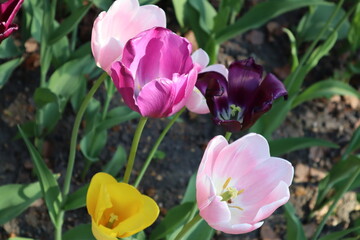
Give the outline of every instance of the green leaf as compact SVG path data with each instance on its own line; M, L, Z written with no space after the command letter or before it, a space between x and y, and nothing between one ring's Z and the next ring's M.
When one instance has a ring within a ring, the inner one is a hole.
M194 173L190 178L188 182L188 184L183 198L181 202L182 204L188 202L195 202L196 200L196 173Z
M348 35L348 40L350 43L352 51L356 52L355 51L360 47L360 3L357 3L357 5L355 13L354 13L350 29Z
M139 0L139 4L142 5L155 4L160 1L158 0Z
M68 62L63 65L54 72L51 76L49 82L48 88L54 93L59 96L59 95L64 97L67 99L75 93L81 84L82 79L84 74L85 74L89 71L88 66L89 62L94 61L90 58L90 54L85 57L80 59L75 59Z
M14 39L10 37L1 42L0 47L0 57L1 59L10 58L16 57L22 54L22 53L18 47L14 44Z
M345 150L344 155L343 153L342 159L346 159L351 153L359 149L360 147L360 125L355 131L353 134L349 143Z
M126 163L127 159L127 155L125 150L124 147L120 146L119 145L115 153L112 158L103 168L103 172L109 173L111 175L115 177L119 173Z
M337 7L336 3L329 3L326 5L322 5L316 6L314 11L308 11L301 20L299 24L298 32L299 38L305 41L310 41L315 40L320 31L324 28L326 24L330 17ZM332 31L340 21L346 14L346 13L343 9L339 9L339 10L333 20L329 25L327 32L323 35L321 39L323 40L327 39ZM346 38L350 27L349 21L347 19L337 32L339 39Z
M215 232L215 230L208 225L205 220L201 220L199 224L197 226L193 228L191 232L188 236L187 239L190 240L196 239L207 240L211 240Z
M355 172L360 166L360 158L355 156L351 156L344 160L337 162L332 168L326 177L320 181L318 188L318 194L315 206L315 210L319 209L326 203L325 199L332 188L339 190L343 187L344 183L348 181L352 177ZM335 193L332 193L332 197L336 195ZM358 184L356 180L354 184Z
M89 185L90 184L86 184L74 192L68 195L68 196L66 199L66 201L63 206L63 209L67 211L72 210L87 206L86 205L86 197Z
M34 97L34 101L36 105L40 108L41 108L45 105L52 102L57 102L58 100L56 95L47 88L38 88L35 90Z
M12 60L11 60L4 63L0 65L0 89L6 84L10 77L13 71L22 63L23 59L24 58L17 58Z
M107 11L109 9L113 2L113 0L94 0L92 1L94 5L103 10Z
M106 130L119 124L133 119L141 117L140 116L140 115L132 110L125 106L120 106L122 107L117 107L109 111L104 121L103 121L97 126L97 130L99 131Z
M53 31L50 35L49 41L49 45L52 45L58 41L69 33L78 25L81 20L86 14L90 8L91 8L92 4L87 4L86 6L82 6L76 10L60 24L60 26Z
M289 202L284 205L286 222L287 222L287 226L286 239L297 240L304 240L306 239L304 230L302 226L301 222L297 216L296 217L295 209L290 202Z
M107 132L106 130L98 131L95 129L85 134L85 136L81 139L80 143L80 147L81 151L86 158L92 162L95 162L99 160L99 156L107 141Z
M325 236L320 238L319 240L339 240L344 239L345 236L353 232L360 230L360 226L358 226L356 227L344 230L331 233L330 233Z
M85 132L87 133L95 129L95 128L99 123L101 117L100 112L100 105L101 105L99 101L93 98L92 98L89 103L85 113L84 115L84 119L86 124Z
M75 240L73 239L80 240L95 240L94 236L93 236L91 228L91 224L81 224L71 229L64 233L62 239L65 240Z
M60 209L62 198L60 190L57 182L55 177L48 168L38 152L35 148L30 142L25 134L19 126L18 127L21 135L30 153L33 162L35 167L36 173L38 177L40 184L41 190L45 200L50 216L52 222L55 226L57 223L57 217L61 209Z
M150 240L164 239L168 234L170 234L176 229L184 224L189 216L190 213L194 203L188 202L183 204L182 204L175 207L169 210L163 220L155 228L151 233L150 238Z
M276 156L278 156L294 151L311 147L315 146L319 146L333 148L339 148L339 146L338 145L328 141L321 139L310 138L304 137L300 137L302 138L286 138L274 140L270 140L269 143L270 147L271 155Z
M35 240L37 239L30 238L16 237L11 237L7 239L10 240Z
M40 184L38 182L30 184L11 184L0 186L0 195L2 196L0 199L0 226L19 215L29 207L33 202L41 197L41 191Z
M360 98L360 93L355 89L348 84L346 83L335 80L326 80L320 81L315 83L309 87L299 95L296 97L292 105L292 109L293 108L307 101L309 101L318 98L327 97L325 98L330 98L335 95L352 96L359 98Z
M180 26L183 28L185 27L186 17L186 13L185 9L186 9L187 0L172 0L173 5L175 13L176 18Z
M247 12L233 24L220 31L215 33L215 39L218 43L222 43L228 40L249 30L257 28L261 26L267 22L271 19L276 17L284 13L303 7L311 5L329 4L322 0L304 0L300 1L296 0L284 0L280 1L268 1L260 3L256 5Z
M58 102L51 102L45 105L36 112L36 118L37 120L36 125L37 129L36 132L36 136L39 137L43 136L51 132L57 124L61 117L61 110L59 105Z
M206 0L192 0L187 2L198 12L199 16L199 25L202 29L204 31L209 34L210 34L214 26L214 19L216 15L216 11L210 3Z

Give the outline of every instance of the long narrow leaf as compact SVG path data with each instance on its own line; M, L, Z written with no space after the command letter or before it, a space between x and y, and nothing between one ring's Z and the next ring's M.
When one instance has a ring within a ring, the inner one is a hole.
M30 142L25 134L22 129L18 126L19 131L30 153L33 162L35 167L36 173L38 177L43 195L52 221L55 226L57 222L57 217L59 212L62 199L60 190L57 181L55 177L47 167L41 156L35 148Z
M346 159L349 155L350 154L360 148L360 125L355 131L353 134L351 139L343 155L342 159Z
M304 230L300 221L298 217L296 216L295 209L290 202L289 202L284 205L286 221L287 221L287 226L286 239L291 240L304 240L306 239Z

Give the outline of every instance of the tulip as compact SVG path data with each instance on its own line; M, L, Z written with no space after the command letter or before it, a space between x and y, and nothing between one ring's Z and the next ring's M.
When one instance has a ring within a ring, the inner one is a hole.
M98 66L105 70L110 74L110 69L113 62L121 59L124 47L127 41L143 31L156 26L166 27L166 19L164 11L160 8L154 5L139 6L138 0L116 0L112 5L107 12L101 12L95 21L93 26L91 44L93 55Z
M122 96L126 104L133 110L140 113L143 117L152 117L156 118L167 117L179 111L185 104L187 99L193 90L197 77L198 69L197 65L193 64L190 54L191 52L191 45L187 40L164 28L157 27L141 33L134 38L128 41L124 49L122 60L115 62L112 66L111 76L115 85Z
M213 117L215 123L224 127L226 131L233 132L247 129L251 127L260 116L271 109L274 100L282 96L287 97L287 92L283 83L270 73L262 79L263 71L261 66L256 64L252 58L235 62L229 66L229 72L227 77L215 71L204 72L199 74L196 86L205 97L208 106Z
M292 165L286 160L279 158L271 157L269 153L269 146L265 138L257 134L249 134L228 145L226 138L220 136L216 136L211 140L206 149L202 160L199 167L196 182L196 192L197 204L200 212L200 216L213 228L220 231L231 234L240 234L249 232L258 228L263 224L263 220L268 217L279 207L287 202L290 196L289 191L289 187L292 181L294 172Z
M9 0L2 3L0 5L0 43L11 34L18 29L17 25L12 23L13 20L15 16L19 10L23 2L23 0Z
M225 77L227 78L228 74L228 70L226 69L224 65L218 64L216 64L208 66L209 60L209 58L207 54L204 50L200 49L197 49L192 55L193 62L197 64L199 66L200 72L201 73L213 71L217 72L221 74ZM192 112L199 114L206 114L210 112L210 111L207 105L205 97L203 95L196 86L195 86L191 95L187 101L186 104L187 109Z
M115 240L118 238L124 238L132 235L151 225L157 218L159 214L159 208L153 199L147 196L143 195L135 188L128 184L118 182L110 175L106 173L97 173L91 180L87 194L86 203L88 212L91 216L92 220L92 230L93 234L97 240Z

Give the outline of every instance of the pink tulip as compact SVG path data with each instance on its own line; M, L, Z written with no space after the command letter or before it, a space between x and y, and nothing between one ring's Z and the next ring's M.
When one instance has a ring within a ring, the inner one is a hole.
M212 227L217 230L232 234L240 234L249 232L261 227L264 219L268 217L279 207L287 202L290 196L289 191L289 187L293 178L293 167L289 162L283 159L270 156L268 142L260 135L251 133L230 144L221 136L217 136L211 140L206 149L198 171L196 183L196 190L197 204L202 218Z
M138 0L116 0L112 5L107 12L101 12L95 21L93 27L91 45L93 54L97 65L106 71L110 74L110 69L113 62L121 59L124 47L127 41L143 31L156 26L166 27L166 19L164 11L155 5L151 5L139 6Z
M190 56L191 50L191 45L187 40L164 28L158 27L140 33L134 38L128 41L124 49L122 60L115 62L112 66L111 76L115 85L122 96L126 104L133 110L139 112L142 116L158 118L163 117L167 117L177 112L184 106L187 99L190 95L195 85L198 71L198 66L194 64Z
M228 75L228 71L224 65L218 64L207 66L209 62L209 58L206 52L202 49L197 49L192 55L193 62L197 64L198 65L200 69L200 73L208 72L213 71L223 74L226 79ZM189 111L199 114L206 114L210 112L206 100L204 96L196 86L195 86L191 95L188 99L186 103L186 106Z

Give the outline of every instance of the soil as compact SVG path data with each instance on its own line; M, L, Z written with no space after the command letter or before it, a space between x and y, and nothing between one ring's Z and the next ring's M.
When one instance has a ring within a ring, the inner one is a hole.
M274 134L274 138L287 137L313 137L325 139L341 145L338 149L314 147L284 155L296 168L296 172L294 182L290 189L292 194L290 200L302 222L308 237L313 234L321 216L326 213L326 209L318 213L314 219L307 219L316 198L317 184L339 159L354 130L360 125L360 106L359 99L336 96L330 99L320 99L301 105L292 111L281 126ZM210 115L198 115L186 112L169 132L159 149L166 154L163 158L154 160L150 166L139 188L144 193L154 198L161 208L160 220L167 211L181 201L189 179L197 169L204 150L209 140L216 135L224 134L223 130L213 124ZM34 118L35 106L32 98L34 91L39 85L39 67L29 68L23 64L14 73L9 81L0 91L0 165L0 185L15 183L30 183L36 181L30 156L23 141L13 137L17 134L16 124L21 124ZM281 27L294 27L304 11L298 10L275 19L259 29L250 31L223 44L220 49L219 62L227 65L233 61L252 56L270 72L274 72L280 79L284 79L290 72L290 50L286 35L281 31ZM19 216L0 227L0 239L6 239L10 236L18 236L44 240L52 239L53 228L43 200L41 198ZM128 150L137 124L136 119L112 128L109 132L107 145L101 154L100 161L93 164L83 180L80 176L85 162L81 153L77 152L75 170L72 181L71 192L87 183L96 172L100 171L103 165L110 159L119 144ZM46 163L54 173L60 173L60 184L65 173L71 131L75 116L70 106L68 106L61 120L51 135L45 138L43 154ZM251 233L242 235L229 235L217 232L213 238L219 240L252 239L285 239L286 222L281 208L266 220L263 227ZM343 43L339 41L329 56L324 58L306 79L305 86L334 75L334 69L343 70L346 62L352 60L360 60L360 55L350 58L341 50ZM342 200L336 212L326 224L323 234L346 228L352 225L355 218L360 212L360 208L355 193L348 193ZM169 119L150 119L143 134L132 178L134 180L155 140L167 123ZM81 223L90 223L90 218L84 208L69 212L65 216L64 232ZM111 103L111 108L122 104L121 97L117 92ZM360 90L359 76L354 76L350 83ZM171 17L171 9L168 3L161 1L161 5ZM88 41L90 28L81 30L81 36ZM105 88L101 88L96 97L103 102ZM97 15L95 10L82 22L89 22ZM235 133L231 139L236 139L245 133ZM168 26L175 26L173 18Z

